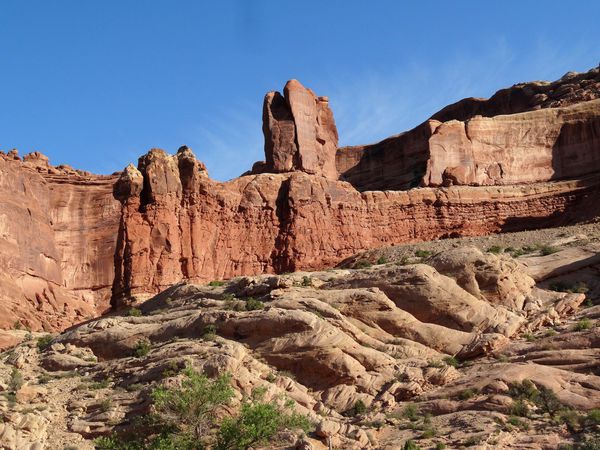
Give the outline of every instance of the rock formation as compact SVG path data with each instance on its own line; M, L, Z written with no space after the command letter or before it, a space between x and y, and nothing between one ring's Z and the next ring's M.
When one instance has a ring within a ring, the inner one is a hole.
M335 158L338 141L338 136L332 112L328 105L328 97L317 97L312 90L305 88L296 80L289 80L285 86L283 96L278 92L269 92L265 97L263 108L263 131L265 138L265 155L266 161L260 171L278 173L297 170L312 174L321 175L335 181L338 177L335 162Z
M301 438L291 432L279 433L266 448L301 448L326 449L328 445L348 449L400 448L407 439L417 439L424 449L442 443L453 449L479 442L482 447L548 449L567 444L598 425L597 411L600 406L600 327L579 330L571 316L594 315L594 307L577 313L585 294L553 292L536 287L527 267L509 256L489 254L466 246L432 256L421 263L394 261L371 268L245 277L212 285L176 284L139 306L136 314L114 314L71 328L44 347L30 341L0 355L0 390L10 389L15 398L0 396L0 448L92 448L91 439L101 436L134 436L137 419L152 413L153 389L172 389L181 383L186 365L211 377L230 373L235 396L219 417L230 415L258 388L270 402L279 398L312 421L312 432ZM532 394L544 390L556 411L549 416L545 405ZM21 375L21 383L14 382L15 369ZM156 431L147 427L144 436Z

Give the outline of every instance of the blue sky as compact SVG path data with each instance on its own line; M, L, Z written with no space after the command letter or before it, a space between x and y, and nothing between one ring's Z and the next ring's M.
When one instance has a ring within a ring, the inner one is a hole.
M521 81L558 78L569 70L584 71L600 63L600 2L569 3L562 1L427 1L240 1L76 0L0 0L0 150L19 149L21 154L36 150L46 153L54 164L63 163L102 174L119 170L154 146L173 152L186 143L207 166L212 177L223 180L237 176L263 157L261 122L262 100L268 90L281 90L287 79L296 78L320 95L328 95L338 124L341 145L371 143L415 126L446 104L467 96L488 97L498 89Z

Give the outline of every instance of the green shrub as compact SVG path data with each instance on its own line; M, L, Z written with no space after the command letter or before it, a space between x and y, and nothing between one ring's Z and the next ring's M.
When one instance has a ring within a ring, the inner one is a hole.
M112 407L113 405L111 400L110 399L106 399L101 402L100 407L101 411L105 412L109 411Z
M37 346L40 351L43 351L47 348L52 344L54 338L50 335L46 335L46 336L39 337L37 340Z
M208 286L215 287L219 287L225 285L225 282L220 280L213 280L208 283Z
M523 400L519 399L514 401L513 402L510 408L510 414L513 416L528 417L529 413L529 406Z
M585 420L587 425L596 426L600 425L600 409L593 409L588 412Z
M421 446L420 448L413 440L407 440L402 448L402 450L421 450Z
M344 415L348 417L358 416L362 415L366 413L368 409L363 401L359 399L353 406L344 412Z
M420 250L420 249L415 251L415 255L416 257L426 259L424 258L429 258L433 253L432 251L424 250Z
M421 437L423 439L430 439L435 436L437 435L437 430L433 428L429 427L428 427L424 429L422 434Z
M21 330L22 326L21 322L19 321L21 320L16 320L14 324L14 327L12 327L16 330Z
M260 445L264 445L280 431L287 429L300 429L308 433L313 426L307 417L292 411L288 411L289 407L282 408L273 402L245 402L242 407L238 417L224 419L218 432L216 450L245 450Z
M536 338L532 333L525 333L523 336L524 339L528 342L533 342L537 339Z
M14 368L13 368L11 372L11 374L9 382L9 391L14 392L16 392L20 390L24 383L24 378L22 374L18 369Z
M405 418L411 421L417 421L419 417L419 410L417 406L411 403L410 403L405 406L405 407L402 414L404 418Z
M583 318L576 323L574 327L574 331L584 331L592 328L592 322L591 320L587 318Z
M435 448L437 449L435 450L442 450L446 449L446 444L442 443L437 443Z
M203 330L201 338L205 340L210 341L215 340L217 335L217 329L216 325L212 324L208 324L210 325L205 326Z
M376 264L380 265L385 264L389 263L387 257L383 256L381 256L377 259Z
M538 389L538 395L535 402L542 411L549 414L551 418L554 418L556 414L562 407L562 405L552 390L541 385Z
M528 400L535 403L537 401L539 394L538 390L531 380L526 379L519 383L514 383L510 384L509 389L509 395L515 399Z
M215 424L217 408L229 403L234 394L231 385L231 377L227 375L222 375L212 380L188 367L183 372L185 376L180 388L157 388L152 393L152 397L157 414L166 427L173 430L173 434L179 439L195 438L200 442L204 441L208 432Z
M353 266L354 269L364 269L372 267L372 264L367 260L358 260Z
M508 418L507 423L520 429L524 431L529 429L529 424L518 417L512 416Z
M585 293L589 291L587 284L584 282L577 282L571 283L564 281L557 281L550 284L548 288L550 290L558 292L575 293Z
M452 356L447 356L449 357L445 357L443 360L446 364L455 368L457 368L460 366L460 362L459 361L456 357Z
M92 390L96 390L108 388L111 382L111 378L106 378L99 381L90 383L87 387Z
M245 308L247 311L260 310L264 309L264 303L251 297L247 299L245 304Z
M495 254L499 254L503 252L503 248L502 247L498 245L496 245L489 247L487 250L487 252Z
M540 253L545 256L548 255L555 253L560 251L560 248L548 245L541 245L539 248Z
M477 389L472 388L468 388L463 390L458 394L459 399L463 400L467 400L472 398L477 395Z
M304 287L308 287L313 285L312 279L308 276L303 276L301 285Z
M133 307L128 310L128 316L135 317L137 317L142 316L142 312L140 309Z
M138 340L133 350L133 355L136 357L141 358L146 356L149 352L151 348L151 344L148 340L144 339L140 340Z

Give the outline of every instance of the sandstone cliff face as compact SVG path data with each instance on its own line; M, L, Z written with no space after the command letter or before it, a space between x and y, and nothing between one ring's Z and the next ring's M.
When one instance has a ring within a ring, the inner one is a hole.
M27 155L21 161L14 151L8 155L0 154L0 267L0 328L13 328L18 321L23 328L56 330L98 315L108 308L114 271L114 256L120 211L119 204L112 196L112 185L117 177L91 175L65 166L55 167L48 164L48 159L39 153Z
M125 171L116 185L123 205L123 213L116 260L115 305L131 295L157 292L181 280L206 281L241 275L312 269L334 264L363 249L403 242L427 240L451 236L475 235L568 223L600 212L592 197L599 189L598 179L538 184L529 186L483 187L455 186L441 189L427 188L396 192L358 192L350 184L303 173L247 175L222 184L209 179L200 163L191 163L195 168L191 182L190 173L184 174L176 162L179 155L171 156L161 150L153 150L140 159L139 170L132 168Z
M444 109L414 129L376 144L339 149L335 159L342 179L351 183L359 190L405 189L416 186L438 186L444 184L485 185L524 183L578 177L598 171L598 144L600 128L600 69L594 69L584 74L569 74L553 84L539 82L520 85L499 92L489 100L467 99Z

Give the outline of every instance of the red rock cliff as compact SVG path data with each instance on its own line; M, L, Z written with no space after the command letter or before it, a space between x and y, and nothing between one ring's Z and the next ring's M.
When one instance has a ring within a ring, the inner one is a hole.
M57 330L98 315L108 308L114 271L114 257L120 213L119 203L112 197L112 186L117 176L99 176L73 170L67 166L52 167L46 157L38 153L27 155L21 160L14 151L6 155L0 154L0 268L0 328L11 328L20 324L23 328Z

